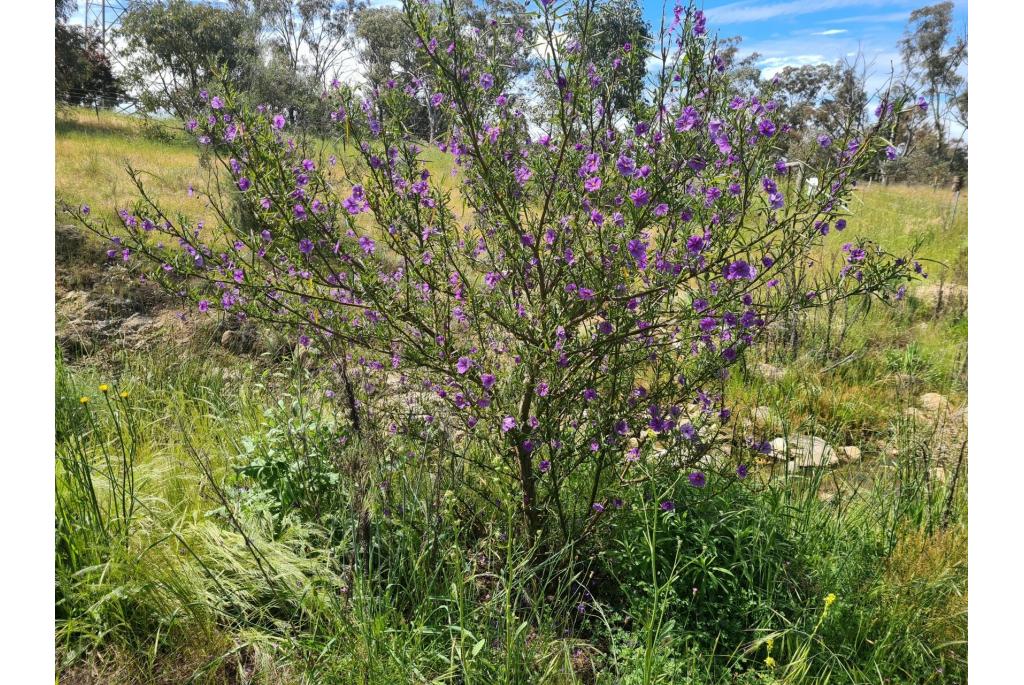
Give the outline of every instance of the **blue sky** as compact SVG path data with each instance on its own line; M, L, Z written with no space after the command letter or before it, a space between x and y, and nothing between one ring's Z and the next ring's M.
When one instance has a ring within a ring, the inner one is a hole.
M723 36L742 36L741 55L759 52L763 77L768 77L785 67L850 59L862 53L870 75L868 82L869 93L882 85L892 70L899 71L900 59L897 44L912 10L940 0L702 0L698 0L707 14L709 30ZM657 34L663 13L671 14L674 0L640 0L646 17ZM954 27L958 33L967 30L967 0L955 0ZM84 0L80 0L73 20L81 22L84 16ZM372 4L396 4L396 0L370 0ZM226 0L203 0L209 2L226 4Z
M759 53L763 76L769 76L784 67L835 61L862 53L873 76L872 82L881 83L893 67L898 70L900 60L897 44L912 10L940 1L938 0L705 0L702 5L708 17L708 29L722 36L742 36L741 54ZM646 18L656 33L666 5L660 0L642 0ZM958 33L967 29L967 0L957 0L954 9L954 28ZM667 5L670 14L673 2Z
M897 44L912 9L934 3L940 0L702 0L708 18L708 27L722 36L742 36L741 53L757 52L762 56L759 63L767 77L784 67L834 61L863 53L872 71L887 75L891 66L900 64ZM645 16L656 34L664 12L671 13L674 0L641 0ZM955 0L954 23L957 30L965 31L967 27L967 0ZM80 0L73 20L81 22L84 17L84 0ZM371 4L393 4L395 0L371 0Z

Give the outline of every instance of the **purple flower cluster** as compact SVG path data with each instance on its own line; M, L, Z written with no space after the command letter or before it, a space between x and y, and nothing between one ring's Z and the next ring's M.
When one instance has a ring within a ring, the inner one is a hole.
M612 464L627 482L656 462L694 464L712 445L704 426L729 420L728 408L713 388L745 351L763 340L767 321L846 292L840 288L880 289L911 270L909 260L894 268L877 263L879 251L850 244L844 253L853 277L817 291L812 301L779 285L782 269L806 256L832 225L841 232L852 181L873 156L891 154L874 136L818 137L823 187L812 193L802 190L792 166L778 159L778 139L787 134L773 101L728 92L727 75L718 71L703 12L676 10L671 42L684 71L668 74L670 105L625 129L608 124L606 94L625 73L612 60L633 60L646 53L636 44L592 63L573 57L545 77L559 101L558 115L534 121L501 88L515 79L509 66L491 58L487 32L450 31L449 8L409 2L419 45L437 69L436 83L407 75L358 93L340 84L327 94L331 121L343 132L357 161L328 160L293 134L283 113L236 111L232 91L212 97L187 129L223 162L257 226L227 222L212 229L184 218L163 222L124 211L111 242L111 258L150 260L153 279L196 304L199 312L272 322L339 362L358 409L370 417L399 391L425 405L406 419L393 418L395 435L439 451L438 429L456 443L443 448L456 455L487 445L486 474L521 489L531 527L545 516L532 497L572 507L557 489L593 477L597 515L614 504L605 491ZM401 113L427 105L444 110L435 148L428 153L409 137ZM703 489L719 475L693 470L689 486ZM702 92L687 92L688 69L699 70ZM435 176L450 165L458 187ZM567 55L582 55L581 46L567 45ZM75 214L89 221L85 204Z

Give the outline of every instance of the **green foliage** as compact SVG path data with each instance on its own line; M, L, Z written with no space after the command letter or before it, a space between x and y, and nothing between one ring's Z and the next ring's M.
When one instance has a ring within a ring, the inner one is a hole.
M574 11L569 15L568 34L583 46L583 60L596 64L606 63L608 55L618 55L624 76L609 81L607 95L602 101L607 113L607 121L614 122L620 112L631 114L633 122L643 117L633 109L644 102L644 93L647 82L647 59L652 43L651 28L644 19L639 2L635 0L605 0L594 5L592 9Z
M119 78L114 75L111 62L104 52L100 37L81 27L67 24L70 8L67 3L56 5L57 19L55 26L55 98L58 103L76 106L111 107L118 103L125 95Z
M222 66L233 81L245 83L245 75L255 56L254 27L251 17L239 11L186 0L156 0L133 5L122 19L119 34L125 42L123 51L127 66L124 78L140 95L143 108L150 112L167 111L180 118L186 118L194 112L199 91L210 82L213 66Z
M336 430L344 427L315 383L270 371L228 387L217 368L193 354L185 367L170 354L130 363L117 387L128 389L139 432L131 533L117 544L92 544L80 524L74 530L75 549L93 549L94 561L58 562L60 655L65 665L116 645L140 680L174 667L217 683L246 668L266 676L346 683L431 682L664 683L862 681L879 671L897 681L954 682L965 667L963 634L966 572L962 490L947 533L939 525L947 489L928 490L913 443L897 436L901 467L860 492L850 489L828 503L817 497L826 474L770 478L761 470L721 491L667 480L600 515L602 524L580 544L541 560L511 534L516 522L489 517L462 504L473 483L459 470L436 470L420 459L393 456L357 443L336 447ZM97 403L93 430L78 396L98 384L94 372L58 366L59 434L90 434L90 461L100 500L118 488L122 471L105 467L99 437L117 450L115 418ZM87 490L61 489L68 503L87 504ZM834 591L839 598L823 620L823 598ZM320 468L343 474L339 483L315 476ZM764 664L769 635L776 667ZM237 451L252 436L253 454ZM661 510L664 499L676 503L673 511Z
M260 432L254 436L245 436L240 440L242 451L236 471L244 486L253 488L259 496L269 498L269 510L278 520L296 511L303 520L320 524L329 529L337 522L332 520L345 506L350 494L342 481L342 457L346 451L345 443L352 435L334 411L323 403L315 404L303 398L300 387L296 395L280 399L275 406L266 411Z

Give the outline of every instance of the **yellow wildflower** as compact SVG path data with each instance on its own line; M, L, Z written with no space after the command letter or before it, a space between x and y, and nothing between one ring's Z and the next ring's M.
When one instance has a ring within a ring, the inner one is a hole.
M89 401L89 397L85 396L81 396L83 397L80 397L80 403L84 405L88 403Z
M826 609L830 607L834 604L837 598L834 593L829 593L825 598L825 605Z
M766 667L770 668L774 668L776 666L776 662L774 658L770 656L769 656L765 658L765 663Z
M103 384L99 385L99 390L103 393L107 393L109 390L109 386L106 384Z
M119 396L123 399L127 399L129 395L130 394L126 391L122 391Z

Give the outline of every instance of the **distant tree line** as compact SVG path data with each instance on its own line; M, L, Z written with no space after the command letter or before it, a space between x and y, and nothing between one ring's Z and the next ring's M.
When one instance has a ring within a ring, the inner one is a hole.
M447 110L436 102L431 70L410 38L401 9L370 5L364 0L234 0L216 5L200 0L138 0L124 17L112 38L120 67L116 73L97 36L68 22L76 0L56 0L56 98L59 103L107 107L130 99L140 112L190 118L197 110L199 92L225 76L250 98L285 114L293 126L313 132L325 130L331 115L324 95L333 81L375 89L401 88L414 97L406 124L410 134L432 142ZM953 20L953 3L946 1L912 11L899 46L903 70L893 75L890 89L908 94L919 104L913 115L901 117L894 159L879 162L869 173L881 179L945 184L951 176L967 174L967 80L961 75L967 59L966 36L958 34ZM762 76L757 53L740 58L740 37L719 38L716 55L718 69L730 71L736 95L748 95L767 85L776 94L780 154L813 164L820 134L839 136L845 127L861 126L872 117L871 103L877 101L867 90L868 68L862 60L788 67L768 78ZM638 0L603 0L585 14L578 12L562 30L562 49L586 51L595 65L594 78L600 79L600 67L627 71L629 79L616 79L615 91L606 93L599 113L611 128L651 118L655 111L647 61L661 56ZM500 26L486 49L511 67L515 82L498 85L532 121L543 121L557 115L562 90L535 49L540 33L548 30L521 0L446 0L455 4L467 32Z

